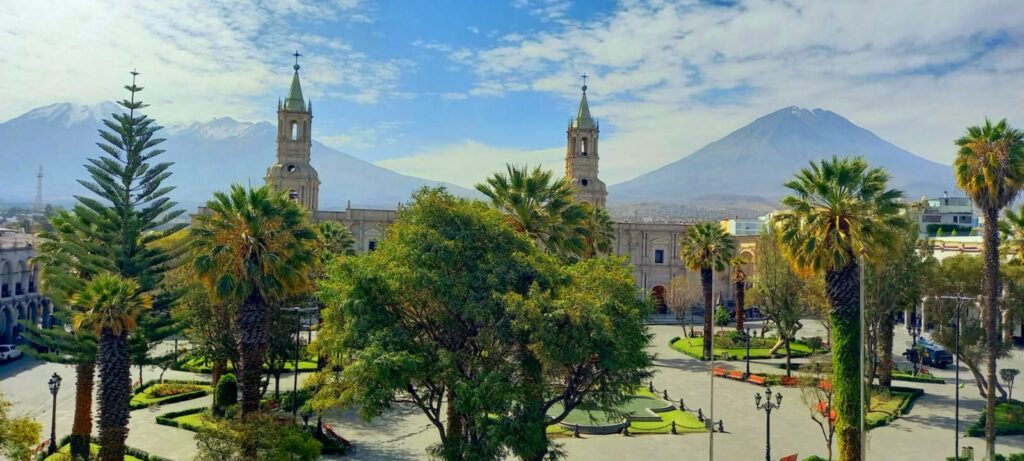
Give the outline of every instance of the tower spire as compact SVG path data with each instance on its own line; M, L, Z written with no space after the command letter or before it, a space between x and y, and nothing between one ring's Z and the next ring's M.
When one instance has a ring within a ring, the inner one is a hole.
M594 128L594 121L591 115L586 95L588 87L586 84L586 80L589 76L585 73L581 75L583 81L582 90L582 94L577 114L572 124L572 127L583 128Z
M298 63L298 58L302 56L297 50L293 55L295 59L293 79L290 88L289 93L284 103L284 109L292 111L305 111L306 107L301 88L299 73L300 66Z

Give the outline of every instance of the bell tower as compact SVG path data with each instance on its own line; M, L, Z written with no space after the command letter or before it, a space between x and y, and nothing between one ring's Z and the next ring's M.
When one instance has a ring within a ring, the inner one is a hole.
M320 182L316 171L310 163L311 141L311 121L312 117L311 102L306 102L303 97L298 72L300 68L297 60L301 55L296 51L293 77L288 97L278 103L278 119L276 163L268 168L265 182L276 191L288 191L290 197L310 211L315 212L318 208L318 195Z
M586 81L587 75L583 74L582 94L576 117L570 120L567 131L566 172L566 177L575 191L575 198L577 202L585 202L601 208L605 207L607 194L606 186L598 177L598 165L599 161L598 148L599 125L590 112L586 94L587 88Z

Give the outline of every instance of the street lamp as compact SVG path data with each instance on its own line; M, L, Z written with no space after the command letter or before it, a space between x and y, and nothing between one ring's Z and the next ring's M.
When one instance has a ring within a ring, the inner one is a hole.
M977 301L976 297L965 297L959 296L940 296L939 299L951 299L956 301L954 323L950 326L954 329L955 337L955 356L956 362L955 377L955 409L954 458L959 455L959 400L960 380L959 375L960 363L959 348L961 329L961 308L964 300L970 300Z
M54 454L57 448L56 445L55 426L56 420L56 407L57 395L61 384L62 378L57 373L53 373L48 382L49 390L53 397L52 411L51 430L50 442L48 452L50 454Z
M771 461L770 434L770 415L772 410L780 408L783 395L780 393L775 393L776 401L772 403L772 398L773 394L770 388L767 388L764 393L764 402L762 405L762 395L759 393L755 393L755 406L757 410L764 410L766 413L766 461Z
M283 308L282 311L295 313L296 319L295 342L293 380L292 409L292 423L296 424L298 415L298 383L299 365L300 351L301 323L301 314L312 311L317 307L300 308L300 307Z
M745 378L750 376L750 344L751 342L750 329L749 327L744 330L746 344L746 348L745 361L746 365Z

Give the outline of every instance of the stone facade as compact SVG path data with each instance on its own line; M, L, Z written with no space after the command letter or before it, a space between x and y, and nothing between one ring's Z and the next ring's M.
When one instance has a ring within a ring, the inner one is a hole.
M342 212L317 210L319 180L310 162L311 123L312 115L309 103L302 99L297 66L289 96L278 108L278 123L277 162L268 169L266 182L277 190L290 190L294 198L311 211L314 221L335 221L345 224L353 234L357 252L373 251L390 223L397 219L399 211L352 208L350 203ZM616 222L613 255L626 257L632 266L638 287L654 296L664 312L669 308L673 279L689 275L679 259L679 252L688 224L684 223ZM576 192L575 200L601 207L605 207L607 194L605 183L598 178L599 151L598 147L599 125L591 115L584 86L577 114L568 124L565 169L566 177ZM733 299L734 287L731 281L731 269L714 275L714 297L727 302ZM752 261L753 237L737 237L741 255ZM754 273L749 264L745 271L748 276Z
M51 324L52 302L39 292L39 266L33 265L31 260L35 254L36 239L28 234L0 229L0 344L13 344L18 334L23 328L16 323L20 320L29 320L35 324L49 327Z

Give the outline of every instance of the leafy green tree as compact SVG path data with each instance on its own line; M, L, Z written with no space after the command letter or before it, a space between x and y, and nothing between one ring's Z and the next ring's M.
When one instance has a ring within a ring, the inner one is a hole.
M152 306L152 298L147 294L142 294L138 283L133 280L110 274L101 274L89 281L82 290L72 298L71 302L78 311L73 322L76 330L84 329L92 331L98 338L97 366L99 370L100 388L98 395L99 405L99 420L100 457L102 461L121 461L124 457L130 409L131 385L128 336L136 327L139 314Z
M736 302L736 331L740 332L744 332L745 300L747 279L747 275L744 270L744 266L751 262L746 259L738 256L731 259L729 263L732 269L732 273L731 280L734 285Z
M295 353L295 328L297 312L281 311L288 303L274 304L274 312L270 319L268 347L264 360L268 374L274 381L274 399L280 401L280 377L286 370L289 363L293 362Z
M614 224L610 216L603 207L599 207L586 203L580 203L585 211L585 218L581 226L584 246L580 256L583 258L591 258L603 255L607 255L611 253L613 248L614 234Z
M145 366L154 366L165 369L175 362L177 355L176 351L170 350L160 354L154 354L158 347L163 341L181 332L185 326L180 320L171 315L171 311L165 311L153 314L145 314L140 316L136 330L129 338L129 346L131 361L138 369L138 384L143 384L143 370Z
M1016 212L1012 209L1006 211L1002 220L1000 220L998 230L1001 241L1000 248L1000 253L1009 263L1019 265L1024 264L1024 203Z
M868 361L868 381L872 382L877 376L880 387L887 391L891 385L893 365L892 356L896 313L916 307L924 292L924 273L926 265L935 263L931 258L929 249L922 250L925 246L919 241L917 225L908 223L903 232L902 238L897 248L882 259L864 267L864 303L868 342L866 346L872 359Z
M528 235L543 248L552 253L567 259L579 258L586 251L584 238L587 215L586 209L574 201L573 190L565 178L555 178L552 172L536 167L532 169L507 165L507 174L496 173L483 183L477 185L476 189L489 198L493 206L505 215L513 228ZM596 231L600 234L600 222Z
M1007 385L1009 389L1008 396L1008 400L1012 400L1012 390L1015 379L1017 375L1019 375L1020 371L1019 369L1009 368L1005 368L1000 370L1000 379Z
M721 329L728 325L731 320L731 317L727 310L722 305L718 305L715 309L714 318L714 324Z
M793 192L782 200L785 210L776 216L775 223L784 252L795 268L804 273L824 273L827 295L831 309L833 365L840 459L848 461L860 459L862 451L859 421L865 415L860 403L864 385L860 370L860 284L858 256L874 261L891 251L897 244L902 223L899 191L887 188L889 176L883 169L870 167L862 158L833 158L813 162L784 185Z
M968 127L966 135L956 140L958 151L954 163L954 172L958 187L964 190L976 206L982 210L984 218L983 253L985 260L985 290L982 294L983 315L989 353L986 359L987 370L986 379L989 387L987 391L985 435L987 460L995 461L995 391L997 366L996 361L1001 337L998 327L999 318L998 299L1001 291L998 244L999 211L1014 201L1024 186L1024 132L1011 128L1005 119L993 124L987 118L984 125Z
M229 373L222 376L216 386L214 405L214 409L218 415L224 415L224 409L237 403L238 388L236 379L234 374Z
M42 425L27 416L13 417L10 413L11 404L0 393L0 452L13 461L28 461L32 459L33 450L41 435Z
M313 461L319 459L322 445L300 426L282 423L272 415L257 413L243 419L208 419L203 430L196 435L199 452L194 459L198 461ZM250 452L251 446L256 448Z
M785 347L787 376L791 376L791 342L802 327L801 321L809 312L806 301L807 282L794 271L785 257L775 234L762 231L757 237L756 244L755 264L758 269L754 277L754 285L753 296L760 307L761 312L773 326L778 335L778 341L771 350L772 355L781 347Z
M713 272L725 270L735 251L735 243L732 237L726 233L719 224L705 221L696 223L687 229L686 237L683 242L680 249L680 257L688 269L694 271L700 271L701 282L703 291L705 316L704 322L703 357L712 358L712 344L713 332L712 328L713 314Z
M170 175L171 162L152 163L163 151L155 147L165 140L155 136L160 129L151 118L139 113L146 105L135 97L143 89L135 84L133 71L133 83L125 87L131 97L118 103L126 111L104 121L105 129L100 131L102 156L88 159L89 180L78 180L92 195L76 196L76 205L69 211L58 211L50 220L54 231L43 233L37 261L43 265L43 288L57 306L66 306L69 299L82 290L87 281L101 273L114 273L137 281L141 290L154 296L154 312L164 311L174 304L176 293L162 285L164 273L173 267L182 249L158 246L162 240L186 226L173 223L183 212L167 196L174 188L162 185ZM89 414L77 415L72 437L72 451L75 456L88 457ZM77 401L81 402L93 393L87 388L91 366L82 362L76 371L82 374L82 386L76 386Z
M323 221L316 224L316 228L319 240L325 251L321 252L322 257L326 256L345 255L355 255L355 240L348 228L343 224L331 221Z
M234 321L238 359L236 371L242 394L242 416L258 412L263 359L268 347L269 322L274 301L300 295L310 289L310 273L315 263L313 249L317 235L308 222L307 213L283 192L277 194L266 187L247 189L234 184L228 193L217 192L207 205L208 213L199 215L191 231L195 272L210 288L217 300L227 304L236 304Z

